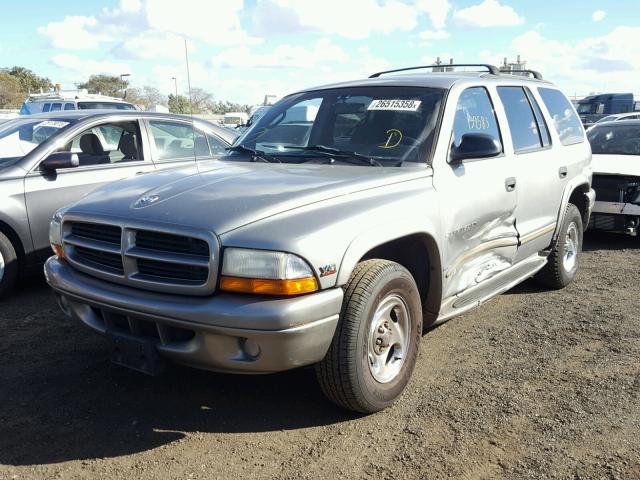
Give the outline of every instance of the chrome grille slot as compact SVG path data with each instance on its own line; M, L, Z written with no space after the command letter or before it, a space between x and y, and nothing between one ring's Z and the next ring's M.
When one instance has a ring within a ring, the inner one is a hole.
M164 262L141 258L137 260L138 271L139 275L155 279L175 281L183 282L191 284L202 284L207 280L209 272L208 267L193 265Z
M216 282L218 242L213 234L185 228L164 227L167 230L155 231L147 223L133 224L107 221L103 223L93 218L85 220L83 216L70 216L63 221L63 246L68 260L71 265L87 274L109 281L138 288L173 294L198 295L209 295L215 291Z
M180 254L185 254L208 258L209 256L209 245L205 241L195 238L142 230L136 231L136 246L140 248L157 251Z
M80 246L74 246L74 257L78 260L94 268L103 269L121 276L124 272L121 254L112 253Z
M121 228L116 226L109 225L78 222L74 222L71 227L71 234L80 238L102 242L117 245L119 249L121 243Z

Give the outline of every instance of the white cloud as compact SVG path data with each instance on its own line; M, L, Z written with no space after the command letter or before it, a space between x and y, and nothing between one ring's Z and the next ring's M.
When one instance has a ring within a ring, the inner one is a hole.
M602 10L595 10L592 15L592 19L594 22L598 22L602 21L605 17L606 16L606 12Z
M88 49L95 48L101 42L111 40L108 35L94 31L98 23L97 19L92 16L66 16L62 21L54 22L50 22L44 27L38 28L38 33L46 37L51 45L56 48L71 49Z
M454 11L454 17L459 24L468 26L485 28L488 27L515 26L524 23L524 18L521 16L510 6L501 4L498 0L484 0L481 4Z
M418 12L414 6L405 4L397 0L325 0L321 3L308 1L302 2L295 0L258 0L254 22L259 30L266 34L271 30L292 33L307 31L312 31L336 35L352 39L364 39L374 33L383 33L387 34L397 30L409 31L417 25L417 18ZM267 15L268 24L264 19L261 15Z
M59 54L52 57L50 61L54 65L60 68L63 73L64 78L60 79L64 83L73 83L79 80L84 80L93 74L104 74L119 75L123 73L133 73L130 68L126 63L84 59L72 54Z
M417 0L416 6L420 10L425 12L429 17L433 27L439 30L444 28L446 24L446 20L451 6L448 0Z
M424 40L429 41L441 40L449 38L450 34L446 31L442 30L431 31L431 30L420 32L419 37Z
M235 47L224 51L213 57L211 62L214 67L268 68L311 68L323 62L342 63L349 61L349 57L344 50L327 39L321 39L313 47L309 48L299 45L280 45L266 53L258 54L254 53L246 46Z
M113 50L116 55L124 58L137 59L145 59L152 60L162 58L178 60L184 59L185 55L184 38L176 34L154 31L147 31L137 35L126 39ZM192 43L189 46L189 54L193 53L195 49Z

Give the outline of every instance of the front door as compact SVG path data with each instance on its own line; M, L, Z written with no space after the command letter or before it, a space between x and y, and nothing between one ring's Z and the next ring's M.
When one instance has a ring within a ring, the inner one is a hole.
M55 211L64 206L74 203L100 185L130 176L140 172L146 172L154 170L153 164L143 150L143 144L138 120L132 121L108 122L90 128L72 137L59 151L69 151L78 154L80 163L78 167L61 169L53 173L42 172L37 165L25 178L25 193L28 216L35 250L40 258L45 258L50 255L48 235L49 224Z
M443 295L447 298L480 284L513 265L518 242L515 218L517 192L515 186L516 169L511 159L501 155L486 158L468 159L453 165L438 159L440 163L434 170L434 184L441 202L445 248L443 255L444 282ZM483 87L471 87L461 92L454 112L446 112L442 127L442 138L446 138L447 127L452 133L448 151L452 145L459 146L462 136L468 133L480 133L489 135L501 144L501 135L489 91Z

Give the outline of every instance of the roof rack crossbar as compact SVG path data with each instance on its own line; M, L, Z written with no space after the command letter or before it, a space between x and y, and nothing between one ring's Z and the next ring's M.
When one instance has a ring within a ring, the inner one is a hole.
M534 79L542 80L543 78L540 72L534 70L526 69L517 69L515 70L511 70L503 72L508 74L513 73L527 73L532 75Z
M378 72L371 75L369 78L377 78L384 74L394 73L412 70L432 68L439 68L445 71L445 69L452 67L477 67L486 68L488 73L495 75L499 75L500 73L499 69L493 65L487 64L447 64L443 63L441 64L436 64L411 67Z

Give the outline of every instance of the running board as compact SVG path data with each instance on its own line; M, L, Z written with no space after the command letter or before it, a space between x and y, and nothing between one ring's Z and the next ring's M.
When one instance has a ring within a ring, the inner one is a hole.
M484 303L493 297L506 291L538 272L547 262L547 257L535 254L476 286L471 287L461 293L445 299L440 310L440 314L437 319L434 325L441 323L451 318L466 312Z

